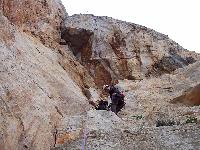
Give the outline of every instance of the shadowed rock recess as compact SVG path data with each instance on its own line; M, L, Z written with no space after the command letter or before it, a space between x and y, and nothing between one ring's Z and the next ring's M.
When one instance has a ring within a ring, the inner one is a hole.
M199 101L200 69L200 55L185 49L165 35L143 26L118 20L108 17L99 17L91 15L78 15L68 16L60 0L0 0L0 149L5 150L29 150L90 149L116 150L127 149L175 149L200 149L200 121ZM126 107L117 115L109 111L100 111L94 110L87 101L98 101L102 95L102 85L111 83L115 84L125 93Z

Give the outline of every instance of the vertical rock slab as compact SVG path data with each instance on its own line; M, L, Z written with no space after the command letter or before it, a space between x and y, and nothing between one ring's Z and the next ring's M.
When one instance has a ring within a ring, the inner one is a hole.
M66 115L80 114L88 109L87 98L83 95L82 91L69 74L70 70L67 71L63 69L59 62L59 55L51 49L46 47L37 39L27 35L19 30L4 16L0 15L0 105L0 134L0 143L1 149L49 149L55 144L54 135L57 124L60 120L60 119Z

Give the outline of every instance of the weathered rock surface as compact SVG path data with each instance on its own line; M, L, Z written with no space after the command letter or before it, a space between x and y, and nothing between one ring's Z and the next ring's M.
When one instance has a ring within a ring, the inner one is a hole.
M74 54L89 71L94 78L96 84L101 86L106 83L111 82L116 79L128 79L132 80L139 79L143 79L150 76L157 76L166 73L170 73L178 68L186 66L191 63L195 62L198 56L196 53L187 51L175 42L168 38L169 37L146 27L113 19L108 17L99 17L91 15L72 15L74 16L67 17L65 21L65 26L62 32L62 36L70 46Z
M195 87L191 88L186 91L185 92L184 94L174 99L173 99L172 103L184 103L190 105L200 105L200 84L196 85Z
M146 79L136 82L127 80L123 80L119 82L118 86L122 88L125 92L126 108L119 113L119 118L117 118L112 112L91 110L84 115L80 116L75 116L72 118L65 118L64 125L58 125L62 130L59 131L61 137L67 133L73 135L78 132L79 134L75 137L73 139L63 140L65 144L57 143L55 150L75 149L81 149L83 146L86 149L106 149L110 150L115 149L119 150L124 149L139 149L167 149L165 150L199 149L200 145L199 137L200 125L200 115L199 106L189 107L182 104L171 104L170 100L176 97L190 87L200 83L199 75L200 71L200 62L195 63L183 69L179 69L174 72L174 74L167 74L156 78ZM191 70L194 74L188 74ZM67 124L67 127L63 126Z
M54 143L53 131L57 124L64 115L78 114L85 111L88 107L86 100L88 99L83 94L81 89L75 81L73 81L70 75L72 70L63 69L59 62L60 54L55 52L51 49L44 46L41 42L34 38L18 31L16 27L9 22L6 18L1 15L0 18L0 90L0 99L1 105L0 109L1 113L0 120L1 144L1 148L6 149L49 149Z
M67 15L65 11L64 7L61 2L61 0L22 0L24 1L16 0L1 0L0 5L0 10L2 10L4 16L5 16L13 23L19 27L25 32L29 33L37 37L46 45L55 47L54 44L56 42L60 43L60 27L61 25L64 21L64 19Z
M79 149L84 146L90 149L147 149L196 149L200 148L199 135L199 106L189 107L182 103L172 105L171 100L180 96L186 91L200 83L199 77L200 69L199 54L186 50L164 35L142 26L105 17L97 17L90 15L75 15L68 18L60 0L27 0L23 1L15 0L1 0L0 5L0 149L6 150L19 149ZM100 96L98 87L113 82L119 82L118 86L125 90L127 107L117 116L111 112L89 110L87 99L97 100Z
M65 137L66 134L71 137L74 137L70 139L64 139L66 143L61 145L59 142L53 150L68 150L83 149L83 147L86 149L92 149L97 150L101 149L106 150L111 150L118 149L116 150L129 149L131 150L136 149L167 149L198 149L200 145L199 140L199 133L200 128L199 124L186 124L170 126L156 127L157 126L149 127L145 126L144 120L135 120L136 123L134 124L124 120L117 118L113 113L105 111L88 111L85 116L74 116L74 118L64 120L68 126L63 129L58 131L60 137ZM134 120L134 118L131 119Z

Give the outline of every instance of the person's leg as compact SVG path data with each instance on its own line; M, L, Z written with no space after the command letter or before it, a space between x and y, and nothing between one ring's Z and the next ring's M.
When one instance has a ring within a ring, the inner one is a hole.
M115 113L116 115L117 113L117 109L118 101L118 97L115 95L113 95L111 101L112 99L111 111Z
M117 108L117 112L121 111L121 110L124 106L124 100L120 98L119 97Z
M116 104L112 104L111 107L111 111L115 113L116 115L117 113L117 105Z

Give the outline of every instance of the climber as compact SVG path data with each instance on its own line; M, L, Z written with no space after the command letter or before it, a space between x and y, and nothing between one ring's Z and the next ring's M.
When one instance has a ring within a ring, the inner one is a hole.
M97 110L108 110L108 102L104 100L100 100L97 105L92 101L89 101L89 105L90 104L93 106L95 106L93 107Z
M124 94L117 89L117 88L112 85L111 86L107 85L105 85L103 86L103 90L104 90L110 94L111 102L111 111L115 113L116 115L125 105L124 98Z

